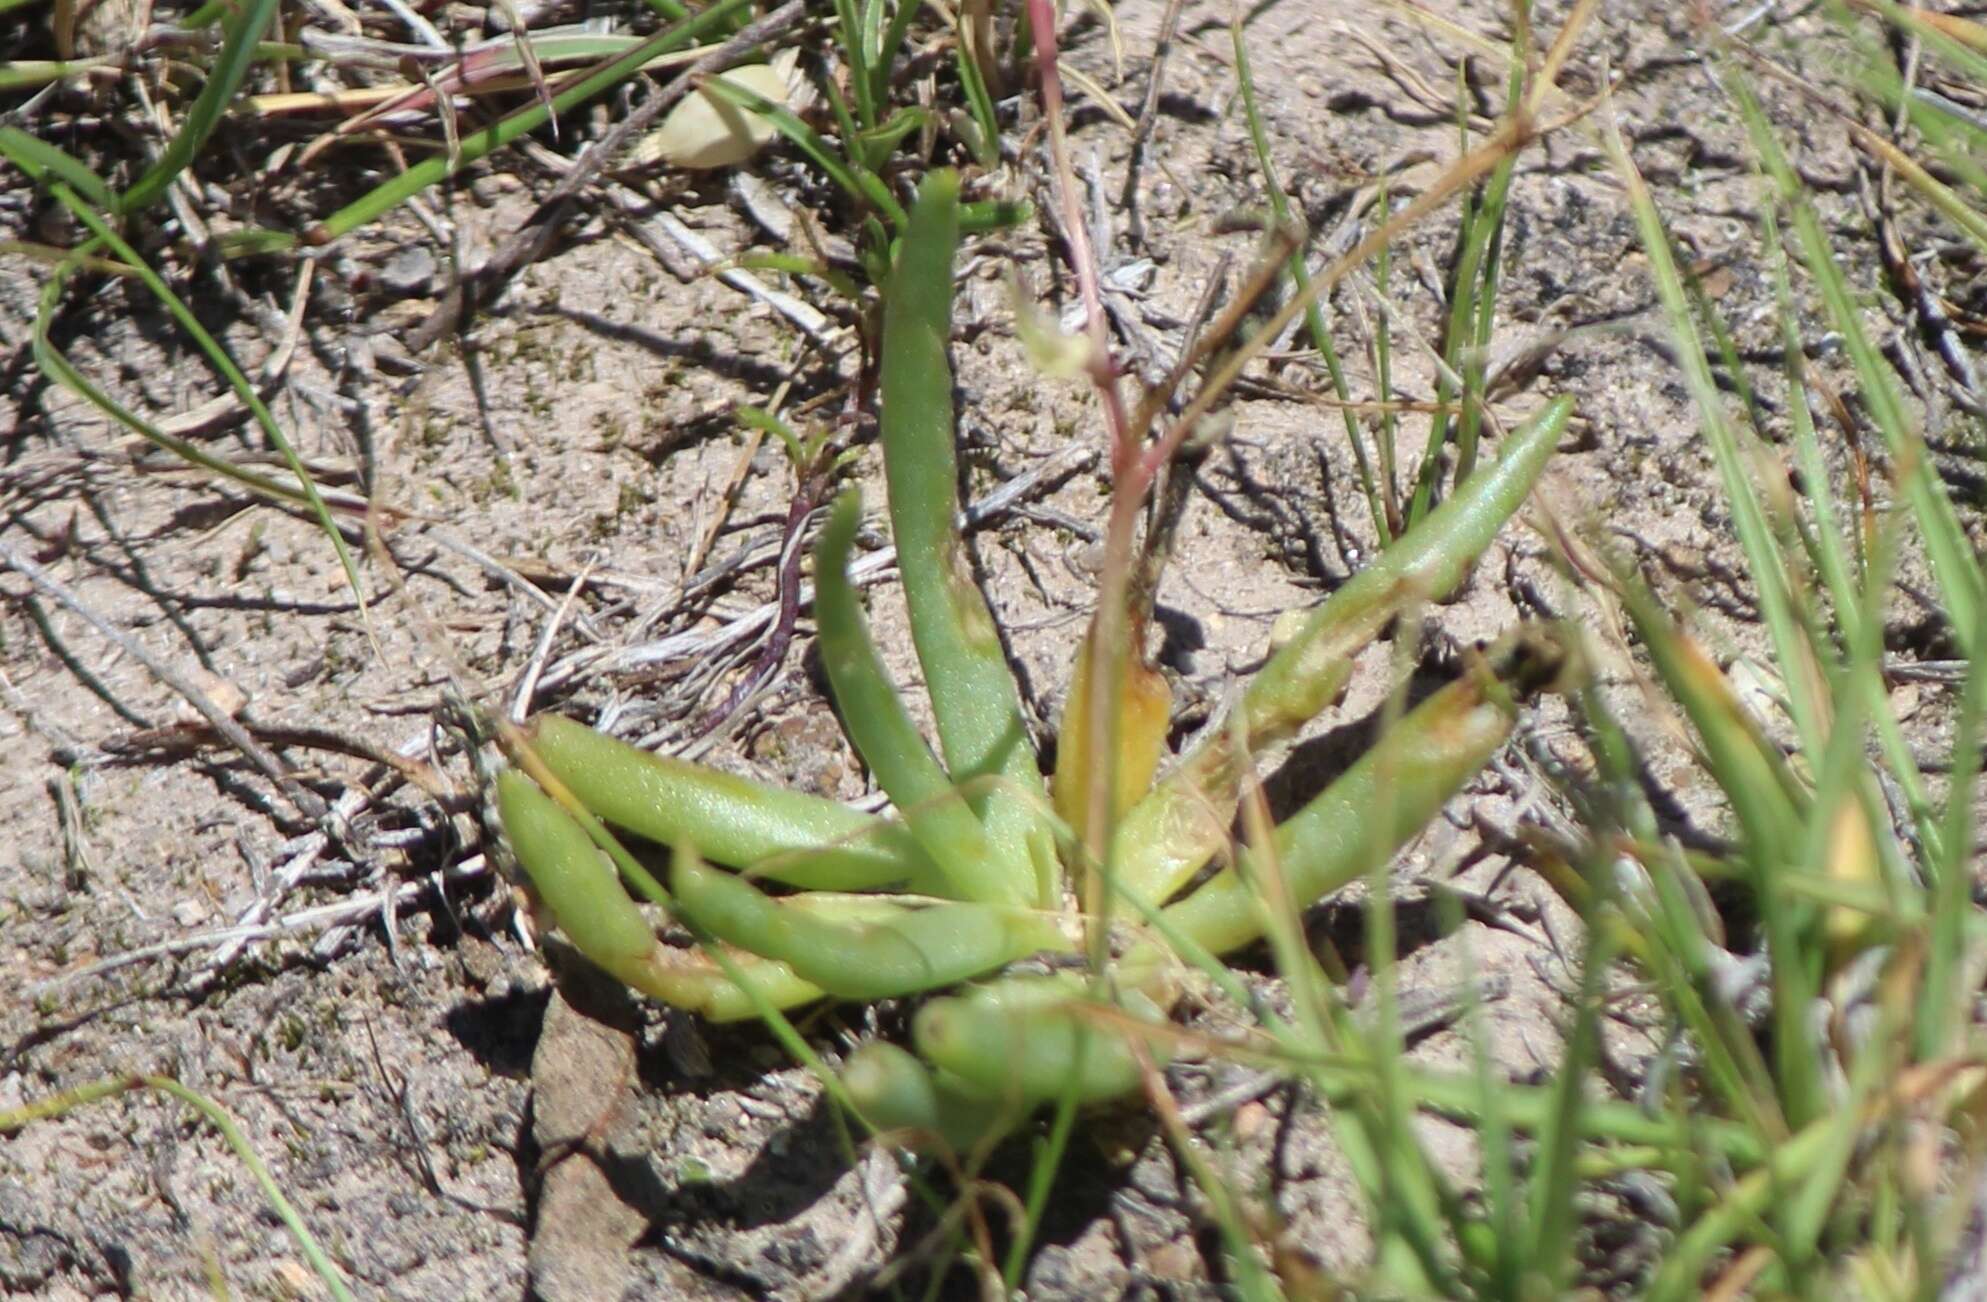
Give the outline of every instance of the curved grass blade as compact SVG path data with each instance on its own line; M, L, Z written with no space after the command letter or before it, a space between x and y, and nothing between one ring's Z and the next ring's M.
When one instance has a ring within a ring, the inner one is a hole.
M859 202L871 206L886 216L894 229L902 230L906 221L906 214L882 180L866 167L854 166L836 155L823 139L790 110L722 76L713 76L704 81L703 88L707 93L762 117L791 141L832 179Z
M973 130L970 144L977 162L986 167L997 166L999 159L999 125L994 105L979 66L965 42L961 41L955 47L955 64L961 85L964 90Z
M107 183L83 162L60 148L11 125L0 126L0 153L39 184L61 181L99 209L108 209L114 206L115 198Z
M235 11L214 64L201 91L161 155L117 201L114 210L121 216L137 212L152 204L193 161L225 113L229 103L256 57L258 43L277 13L281 0L250 0Z
M1347 440L1378 539L1383 547L1392 541L1393 532L1381 504L1365 440L1361 436L1344 370L1318 301L1306 306L1303 316L1308 336L1324 363L1335 395L1339 402ZM1283 229L1293 224L1290 205L1275 168L1268 136L1259 110L1241 10L1231 16L1231 41L1235 63L1235 73L1247 125L1276 228ZM1289 254L1288 273L1297 293L1308 290L1310 275L1302 242Z
M924 7L915 0L900 0L888 26L884 31L871 60L871 74L874 80L873 94L879 104L887 101L892 67L907 35L911 22Z
M74 1109L140 1088L156 1090L186 1103L213 1125L251 1174L277 1218L282 1222L335 1302L354 1302L343 1276L311 1234L297 1209L291 1204L260 1157L228 1113L211 1099L170 1077L133 1074L105 1079L0 1113L0 1134L11 1133L34 1121L63 1115Z
M1832 602L1839 644L1852 650L1864 645L1864 598L1859 597L1856 576L1862 574L1866 588L1871 578L1856 566L1844 543L1847 537L1809 404L1805 355L1800 341L1800 316L1794 304L1788 257L1771 204L1761 208L1762 244L1772 271L1785 360L1786 398L1796 458L1813 527L1801 531L1811 562ZM1891 776L1901 788L1921 843L1935 856L1941 839L1920 767L1889 704L1887 688L1879 674L1860 674L1853 679L1867 696L1862 707L1875 730Z
M546 102L531 104L478 131L462 136L455 151L426 158L334 213L306 233L303 240L314 245L327 244L371 222L414 195L544 125L554 113L562 114L629 78L655 57L679 48L714 30L726 30L731 19L747 8L751 0L719 0L686 21L659 33L593 72L576 76ZM294 237L255 233L254 250L266 251L294 246Z
M133 268L148 290L161 302L233 388L285 460L297 480L314 516L333 546L369 636L373 633L369 607L355 562L312 477L257 392L233 360L167 283L93 210L64 185L57 184L52 191L115 254Z
M863 132L857 139L865 154L880 159L886 159L893 148L908 135L923 128L930 120L930 114L924 109L906 107L898 110L883 122Z
M1844 1126L1854 1127L1856 1112L1847 1110L1821 1119L1772 1149L1765 1165L1734 1182L1718 1204L1693 1222L1670 1248L1644 1296L1654 1302L1701 1296L1702 1276L1712 1256L1748 1228L1757 1225L1769 1213L1773 1199L1802 1186L1811 1178L1815 1168L1827 1158Z
M1668 692L1679 702L1702 743L1707 764L1730 799L1752 854L1766 861L1781 862L1796 853L1804 820L1800 808L1806 796L1777 751L1762 733L1719 668L1694 640L1679 631L1651 594L1637 580L1623 574L1620 584L1622 603Z
M1789 206L1797 246L1853 365L1869 415L1885 440L1897 479L1918 526L1954 637L1970 658L1987 650L1975 644L1987 605L1987 582L1915 424L1905 408L1891 365L1871 342L1861 313L1813 204L1779 144L1754 94L1741 77L1727 77L1724 84L1745 122L1756 153L1782 202Z
M1713 453L1779 663L1789 686L1788 705L1809 764L1819 766L1827 720L1813 687L1818 674L1803 623L1794 578L1745 463L1745 453L1754 451L1754 442L1728 418L1723 397L1716 385L1686 297L1683 279L1654 201L1618 141L1610 144L1617 170L1623 176L1655 284L1677 343L1679 361L1698 412L1701 427ZM1707 323L1722 334L1722 329L1704 301Z
M1606 984L1615 949L1615 930L1596 923L1608 915L1612 888L1604 882L1586 916L1590 920L1579 970L1578 993L1563 1058L1556 1068L1554 1123L1538 1131L1528 1216L1530 1235L1523 1245L1500 1244L1500 1257L1516 1245L1521 1265L1536 1296L1565 1296L1572 1271L1578 1189L1576 1166L1590 1071L1600 1052L1600 1021L1607 997Z
M853 0L833 0L833 7L839 28L838 45L841 55L848 63L848 82L855 101L854 106L863 128L873 127L879 119L878 107L884 99L876 94L869 64L870 51L864 38L865 34Z
M1638 582L1622 582L1622 601L1670 695L1680 703L1702 745L1706 765L1729 801L1740 826L1744 857L1758 905L1772 966L1776 1086L1791 1129L1799 1129L1823 1110L1819 1069L1806 1016L1820 979L1819 910L1787 893L1786 880L1813 872L1798 860L1816 807L1739 700L1730 683L1694 641L1677 629ZM1856 700L1849 699L1819 776L1840 788L1846 775L1861 765L1862 728Z
M1969 667L1956 722L1955 760L1945 815L1943 853L1930 861L1934 871L1929 903L1932 913L1926 968L1919 1005L1923 1011L1914 1029L1919 1058L1926 1061L1957 1050L1966 1021L1964 1002L1968 994L1962 974L1967 953L1961 930L1974 913L1970 898L1973 877L1970 868L1977 836L1976 815L1971 794L1978 791L1982 764L1983 720L1987 720L1987 664L1977 661Z
M36 363L44 372L119 423L155 445L219 477L230 480L261 496L297 504L307 504L308 498L302 490L239 467L186 440L167 433L135 414L89 380L50 340L49 328L66 279L77 267L89 264L100 242L93 239L66 256L43 286L31 346ZM137 275L135 269L126 269L128 274Z

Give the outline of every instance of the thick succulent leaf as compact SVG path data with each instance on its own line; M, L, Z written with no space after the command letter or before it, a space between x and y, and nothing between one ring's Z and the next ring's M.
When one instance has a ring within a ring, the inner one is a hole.
M615 871L579 824L524 774L508 769L497 777L498 811L516 858L554 922L582 955L631 988L722 1022L758 1015L762 1004L781 1009L820 998L822 993L776 962L744 956L733 967L754 986L757 1000L707 957L672 950L660 944L639 908L629 899Z
M1153 904L1163 903L1224 843L1236 806L1242 769L1235 742L1238 733L1250 752L1287 737L1329 705L1345 687L1354 657L1408 604L1441 599L1453 590L1530 491L1562 435L1573 405L1561 396L1508 436L1495 463L1482 468L1450 498L1328 599L1252 681L1242 699L1240 729L1221 729L1194 749L1119 826L1112 860L1120 889Z
M818 904L805 908L770 897L736 877L680 856L671 879L677 909L689 922L741 948L784 963L829 994L848 999L879 999L915 993L968 980L1040 950L1067 948L1052 920L1029 911L985 904L949 903L920 908L900 907L878 917L876 901L858 900L861 911L853 920L838 920Z
M936 872L903 827L803 793L769 786L635 748L560 716L544 715L525 726L525 738L536 755L585 807L607 822L664 846L689 843L710 860L804 889L863 890L901 882L926 891L936 885Z
M925 741L881 663L846 568L859 516L859 500L850 492L837 502L816 554L816 604L822 659L850 738L879 783L902 813L914 838L938 866L951 888L946 893L960 899L1028 903L1033 898L1033 869L1026 858L999 859L975 812L958 792Z
M929 1002L914 1020L914 1036L920 1055L963 1085L984 1095L993 1106L1003 1102L1028 1108L1074 1091L1078 1103L1098 1102L1127 1095L1139 1088L1142 1077L1137 1053L1118 1023L1125 1015L1159 1024L1164 1015L1155 1002L1140 992L1127 992L1124 1006L1115 1008L1096 1003L1082 980L1070 975L1039 978L1016 977L979 986L961 995ZM1167 1061L1165 1037L1145 1037L1148 1054L1157 1063Z
M1509 737L1522 695L1556 680L1564 662L1560 647L1547 639L1527 636L1497 655L1510 681L1500 681L1485 664L1441 690L1394 722L1377 744L1276 831L1269 863L1282 878L1279 892L1265 891L1256 878L1270 869L1261 857L1244 854L1241 866L1222 869L1189 897L1162 910L1163 921L1215 954L1225 953L1265 935L1271 898L1282 897L1298 908L1307 907L1383 862L1426 827L1449 798L1475 775Z
M953 294L952 265L958 227L958 177L944 169L925 178L886 288L879 416L891 518L917 655L925 675L946 767L981 812L997 853L1008 861L1026 861L1036 836L1042 783L1015 687L990 613L976 585L956 527L958 483L951 370L947 355Z

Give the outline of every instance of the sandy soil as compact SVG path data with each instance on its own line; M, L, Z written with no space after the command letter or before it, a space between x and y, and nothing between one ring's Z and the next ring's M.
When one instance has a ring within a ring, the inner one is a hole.
M734 403L820 400L808 420L840 420L853 361L801 349L792 326L717 279L674 275L601 206L452 339L414 356L405 343L451 280L511 234L553 179L511 158L320 260L275 412L324 481L405 511L387 536L397 571L361 556L371 607L363 616L313 524L162 460L37 374L28 354L38 270L0 256L0 347L14 419L0 470L0 539L27 561L0 580L0 1110L127 1070L167 1072L224 1105L361 1293L390 1298L819 1297L871 1287L888 1262L916 1276L931 1216L888 1157L852 1154L812 1082L759 1030L714 1029L550 974L484 854L470 767L437 716L450 684L510 700L527 666L544 666L533 701L733 770L851 800L866 794L810 663L806 621L763 690L711 731L763 644L745 617L772 601L792 471L728 419ZM1617 180L1590 136L1568 129L1523 156L1511 194L1498 415L1508 425L1559 392L1577 396L1579 419L1539 498L1567 526L1645 553L1704 614L1725 655L1759 652L1756 616ZM289 1237L224 1142L175 1103L143 1094L83 1108L0 1141L0 1292L51 1297L204 1295L211 1270L246 1297L318 1296ZM1014 338L1002 280L1011 261L1056 305L1074 299L1065 268L1033 228L969 249L958 307L962 434L975 497L1033 475L974 535L975 556L1037 719L1054 720L1093 587L1101 431L1084 387L1035 375ZM1260 395L1237 402L1234 438L1208 461L1161 596L1168 666L1192 723L1261 657L1275 615L1315 600L1365 563L1373 541L1337 414ZM1256 12L1247 33L1278 164L1319 236L1314 259L1371 229L1370 184L1411 195L1456 151L1454 50L1371 4L1287 0ZM1406 987L1441 991L1472 970L1492 984L1483 1028L1499 1069L1535 1078L1555 1063L1571 917L1539 879L1479 843L1550 802L1534 764L1576 749L1552 708L1400 863ZM1225 5L1188 0L1130 211L1125 130L1092 106L1075 113L1078 164L1101 178L1111 237L1102 259L1148 341L1173 342L1224 258L1245 266L1259 237L1225 220L1262 202L1233 76ZM1742 133L1710 82L1680 5L1604 5L1564 83L1584 93L1611 67L1636 159L1762 376L1779 346ZM1200 1296L1219 1287L1219 1244L1168 1145L1134 1118L1087 1121L1028 1279L1029 1297ZM1237 1181L1281 1217L1288 1246L1328 1271L1356 1266L1366 1248L1354 1185L1315 1101L1277 1084L1214 1111ZM220 390L142 289L102 279L63 300L53 334L83 370L156 420L195 410ZM1529 530L1509 529L1460 599L1426 616L1425 668L1541 609L1590 620ZM1887 340L1918 347L1878 268L1858 191L1864 167L1837 132L1769 86ZM1397 386L1429 397L1454 208L1395 251ZM296 268L246 262L194 281L200 313L253 369L280 344ZM1102 27L1079 23L1069 57L1138 111L1164 6L1123 0L1121 80ZM725 176L667 187L666 211L725 254L776 245ZM1377 647L1280 789L1316 789L1387 692L1391 647ZM158 664L237 717L291 775L288 791L211 736ZM903 1025L903 1010L836 1008L804 1023L823 1053ZM1335 301L1355 390L1369 392L1370 277ZM1652 768L1687 812L1704 808L1683 755L1651 719ZM1596 1208L1595 1283L1650 1244ZM777 151L754 174L785 203L819 204L821 185ZM8 236L50 222L48 205L9 177L0 204ZM915 681L893 590L871 598L893 671ZM1208 1062L1175 1069L1183 1101L1219 1095L1244 1073ZM1774 14L1759 35L1826 54L1821 19ZM1355 903L1324 905L1317 931L1361 963ZM269 451L238 418L196 435L238 462ZM1414 1048L1428 1062L1467 1062L1468 1039L1435 1024ZM1469 1137L1429 1122L1432 1148L1467 1180ZM1939 687L1911 686L1923 740L1937 744ZM1476 60L1469 84L1480 111L1501 103L1500 74ZM383 159L354 147L331 155L358 186ZM1629 1072L1653 1043L1622 1026L1613 1047ZM1460 5L1464 25L1495 33L1504 5ZM318 833L313 802L336 810L341 836ZM1288 360L1274 374L1311 387L1308 363ZM880 501L873 447L857 474Z

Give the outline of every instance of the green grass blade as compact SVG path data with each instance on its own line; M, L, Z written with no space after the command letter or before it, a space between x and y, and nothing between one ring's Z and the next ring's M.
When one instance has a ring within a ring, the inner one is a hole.
M981 166L990 168L999 165L999 124L993 102L978 65L962 42L955 46L955 64L966 99L966 106L975 128L975 138L971 143L975 159Z
M804 475L807 471L809 459L799 437L786 422L773 413L753 405L738 405L733 412L733 418L741 427L773 434L780 440L796 473Z
M1048 1134L1035 1146L1021 1223L1016 1229L1002 1267L1002 1280L1011 1293L1018 1288L1044 1215L1072 1135L1082 1101L1073 1083L1081 1078L1081 1067L1071 1074L1071 1085L1058 1100Z
M1774 1149L1757 1126L1671 1113L1645 1111L1639 1104L1589 1099L1583 1105L1578 1123L1582 1138L1638 1147L1636 1152L1621 1154L1626 1167L1704 1151L1746 1169L1765 1163ZM1272 1012L1257 1005L1257 1015L1275 1038L1275 1049L1253 1055L1256 1060L1276 1063L1308 1078L1332 1106L1349 1106L1367 1095L1374 1085L1372 1063L1322 1052ZM1233 972L1186 930L1173 924L1172 908L1162 910L1132 896L1124 897L1168 947L1136 950L1120 962L1121 970L1165 960L1164 954L1176 955L1209 979L1228 998L1246 1006L1251 1002ZM1468 1125L1480 1125L1483 1117L1480 1083L1473 1075L1408 1066L1400 1073L1401 1086L1420 1106ZM1559 1099L1552 1086L1501 1085L1498 1104L1511 1127L1534 1135L1557 1123ZM1357 1166L1360 1160L1348 1147L1348 1160ZM1368 1185L1378 1177L1361 1177Z
M249 0L234 9L220 48L201 91L159 157L118 200L114 209L120 216L139 212L157 200L173 180L189 167L222 118L238 87L257 57L257 46L279 9L280 0Z
M1969 657L1987 650L1975 644L1987 600L1987 583L1943 485L1938 478L1912 418L1906 410L1890 366L1870 340L1862 316L1819 217L1751 91L1741 78L1728 77L1724 85L1743 114L1755 151L1782 200L1792 212L1794 235L1809 273L1819 289L1831 323L1840 334L1856 372L1868 414L1885 439L1896 476L1917 522L1954 636Z
M1457 437L1458 453L1455 480L1461 484L1475 472L1486 393L1488 360L1492 344L1503 251L1504 220L1516 160L1508 159L1493 171L1486 185L1481 219L1488 227L1486 246L1479 260L1471 338L1462 362L1463 396ZM1515 105L1522 100L1526 89L1524 60L1514 59L1507 91L1507 103Z
M1478 1132L1482 1149L1484 1218L1496 1246L1490 1269L1489 1293L1495 1296L1515 1296L1527 1263L1522 1259L1523 1245L1529 1240L1527 1214L1519 1196L1517 1158L1512 1128L1502 1105L1501 1073L1494 1063L1481 992L1472 984L1467 987L1464 1024L1468 1039L1480 1121ZM1464 948L1462 971L1469 972L1480 970L1468 935L1463 930L1459 903L1440 922L1445 934L1455 934Z
M114 420L155 445L212 474L270 499L302 505L309 501L302 490L236 466L193 443L164 432L135 414L89 380L51 341L49 329L63 284L76 267L87 261L100 242L93 239L80 247L59 265L42 288L31 345L36 364L55 381L73 391Z
M1938 163L1981 195L1987 195L1987 171L1971 153L1987 141L1987 132L1922 101L1906 87L1886 56L1879 59L1873 49L1867 65L1876 70L1875 96L1894 115L1900 105ZM1977 248L1987 252L1987 217L1966 197L1942 181L1912 155L1882 137L1850 125L1859 142L1876 154Z
M1416 486L1406 516L1410 526L1428 513L1434 503L1441 466L1440 450L1454 436L1459 449L1455 481L1462 484L1474 467L1485 367L1484 351L1492 306L1481 299L1494 291L1496 281L1495 252L1501 244L1502 217L1516 156L1507 155L1496 164L1482 190L1465 202L1459 257L1455 266L1444 336L1443 365L1437 386L1438 411L1431 419L1429 437L1416 477ZM1466 100L1459 87L1457 102L1459 115ZM1465 126L1462 152L1469 152Z
M1773 275L1787 384L1786 400L1790 415L1796 461L1813 517L1813 562L1842 625L1842 640L1853 642L1856 637L1857 600L1854 568L1842 540L1848 535L1839 514L1833 485L1817 433L1807 392L1805 351L1800 337L1800 316L1793 297L1788 261L1773 204L1762 204L1762 248Z
M250 1173L277 1218L283 1223L334 1302L352 1302L353 1298L343 1276L311 1234L307 1226L231 1116L213 1100L170 1077L132 1074L103 1079L0 1113L0 1134L10 1134L35 1121L64 1115L74 1110L142 1087L162 1092L186 1104L212 1124Z
M1711 372L1667 234L1653 200L1617 134L1609 134L1608 145L1616 170L1625 183L1643 246L1677 346L1680 363L1716 463L1737 534L1742 545L1788 691L1789 708L1809 764L1818 764L1823 743L1820 713L1811 691L1811 650L1795 608L1786 561L1761 504L1740 445Z
M312 477L257 392L233 360L165 281L92 209L64 185L57 184L53 191L111 252L132 267L149 291L161 302L233 388L297 478L306 501L336 553L369 635L371 631L370 610L355 562Z
M1700 740L1708 766L1731 801L1752 855L1779 862L1793 853L1804 821L1796 801L1805 797L1777 750L1767 741L1721 671L1696 642L1680 631L1638 579L1622 576L1622 602L1665 687L1684 710Z
M40 185L61 181L100 210L114 206L115 199L107 183L84 163L60 148L11 125L0 126L0 153Z
M1565 1291L1575 1228L1576 1164L1587 1092L1587 1075L1599 1052L1599 1023L1612 951L1613 930L1604 924L1606 912L1612 908L1612 890L1604 885L1586 911L1587 940L1580 970L1580 987L1561 1060L1555 1067L1553 1124L1540 1132L1534 1157L1529 1216L1531 1235L1525 1260L1530 1296L1561 1296ZM1607 866L1601 864L1595 876L1605 883L1610 880Z
M1392 541L1392 529L1381 503L1371 461L1350 402L1350 391L1336 347L1324 320L1321 304L1313 301L1304 313L1307 334L1326 366L1334 394L1342 404L1342 418L1358 476L1381 547ZM1250 135L1277 229L1284 229L1292 222L1289 202L1275 170L1267 134L1260 114L1240 11L1230 23L1236 73ZM1290 256L1289 275L1297 292L1308 290L1310 278L1302 241Z
M855 96L855 109L861 128L871 128L877 124L879 103L871 77L862 24L853 0L832 0L837 22L837 45L849 71L849 84Z
M344 1282L342 1275L310 1233L301 1216L285 1196L269 1171L228 1113L212 1100L169 1077L145 1076L140 1079L142 1084L170 1095L198 1111L219 1133L250 1172L271 1208L286 1227L316 1274L337 1302L351 1302L353 1296Z
M1397 448L1398 415L1393 408L1391 302L1392 245L1388 243L1377 250L1374 261L1375 289L1380 309L1373 316L1371 353L1378 397L1383 406L1379 416L1379 473L1390 536L1403 518L1399 494ZM1382 223L1392 216L1391 188L1383 177L1377 199Z
M1795 458L1814 523L1802 535L1839 627L1838 643L1853 648L1863 643L1866 602L1860 593L1868 578L1858 574L1855 559L1843 541L1850 533L1840 510L1808 399L1803 351L1788 262L1772 204L1761 207L1764 250L1773 272L1787 376L1787 399ZM1932 805L1920 767L1898 724L1880 675L1864 674L1854 680L1865 694L1863 706L1874 727L1890 775L1899 785L1921 841L1930 848L1940 843ZM1879 600L1873 588L1870 600Z
M1376 1228L1383 1282L1453 1295L1455 1265L1445 1247L1443 1212L1455 1202L1413 1128L1414 1099L1403 1087L1400 1069L1406 1054L1398 1017L1398 929L1391 878L1394 847L1381 844L1362 851L1367 859L1368 898L1362 913L1370 976L1371 1028L1362 1031L1336 999L1329 1014L1337 1024L1334 1039L1316 1039L1320 1047L1340 1042L1374 1065L1374 1095L1352 1111L1376 1160L1378 1180L1367 1192L1378 1212ZM1300 910L1308 895L1299 895L1271 909L1271 943L1300 1011L1307 1005L1325 1011L1316 979L1321 973L1308 945ZM1377 749L1370 822L1398 828L1415 818L1414 803L1425 799L1413 774L1392 767L1402 751L1389 747ZM1392 692L1380 724L1383 736L1400 736L1401 691ZM1306 891L1318 885L1315 862L1298 863L1296 889ZM1398 683L1407 684L1409 651L1404 641L1395 658ZM1297 1023L1316 1037L1317 1013L1310 1013ZM1344 1137L1348 1128L1342 1118L1337 1132ZM1459 740L1458 750L1474 749Z
M894 229L903 230L906 214L886 185L874 172L854 158L840 158L822 137L787 108L719 75L706 79L702 87L709 94L762 117L804 153L818 167L858 202L883 213Z
M1925 972L1915 1030L1917 1059L1928 1062L1958 1050L1967 1020L1967 994L1962 976L1967 955L1963 929L1969 915L1976 912L1970 898L1977 850L1974 806L1982 765L1983 722L1987 722L1987 664L1978 659L1970 663L1958 716L1941 852L1931 860L1931 926Z
M930 114L922 108L904 107L893 113L883 122L859 134L857 139L867 156L880 160L888 157L891 151L907 136L923 128L930 120Z
M1651 1302L1666 1302L1700 1296L1702 1276L1711 1258L1749 1225L1757 1224L1770 1207L1772 1199L1784 1190L1800 1188L1824 1157L1842 1122L1840 1117L1826 1117L1772 1150L1765 1166L1735 1181L1717 1206L1697 1219L1680 1235L1658 1269L1645 1296Z
M1774 996L1776 1085L1792 1127L1803 1127L1823 1110L1819 1069L1806 1018L1820 978L1815 908L1789 897L1783 885L1786 876L1804 870L1798 855L1808 839L1810 811L1829 807L1809 799L1743 708L1726 679L1694 643L1677 631L1637 582L1624 583L1624 603L1666 687L1683 708L1701 741L1707 765L1736 813L1772 961ZM1834 746L1854 745L1861 733L1853 716L1838 722Z
M911 23L923 7L919 0L898 0L895 11L887 28L883 31L871 64L872 94L878 104L888 103L891 73L898 55L901 51Z
M424 159L330 215L305 235L307 243L324 245L370 223L413 196L544 125L554 113L562 114L635 75L650 60L696 41L712 31L725 31L733 18L747 10L752 0L718 0L688 20L656 34L593 72L578 75L552 96L549 104L535 101L488 126L461 136L456 150ZM257 246L264 250L279 246L264 242Z

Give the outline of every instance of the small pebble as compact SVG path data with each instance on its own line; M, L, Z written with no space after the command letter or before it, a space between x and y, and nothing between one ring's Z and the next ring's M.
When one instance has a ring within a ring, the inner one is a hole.
M1268 1108L1261 1102L1252 1100L1238 1107L1234 1115L1233 1132L1238 1140L1246 1142L1261 1134L1270 1122L1271 1118Z
M416 244L402 248L388 259L380 271L379 282L386 290L395 294L408 296L428 294L435 278L438 263L428 246Z

